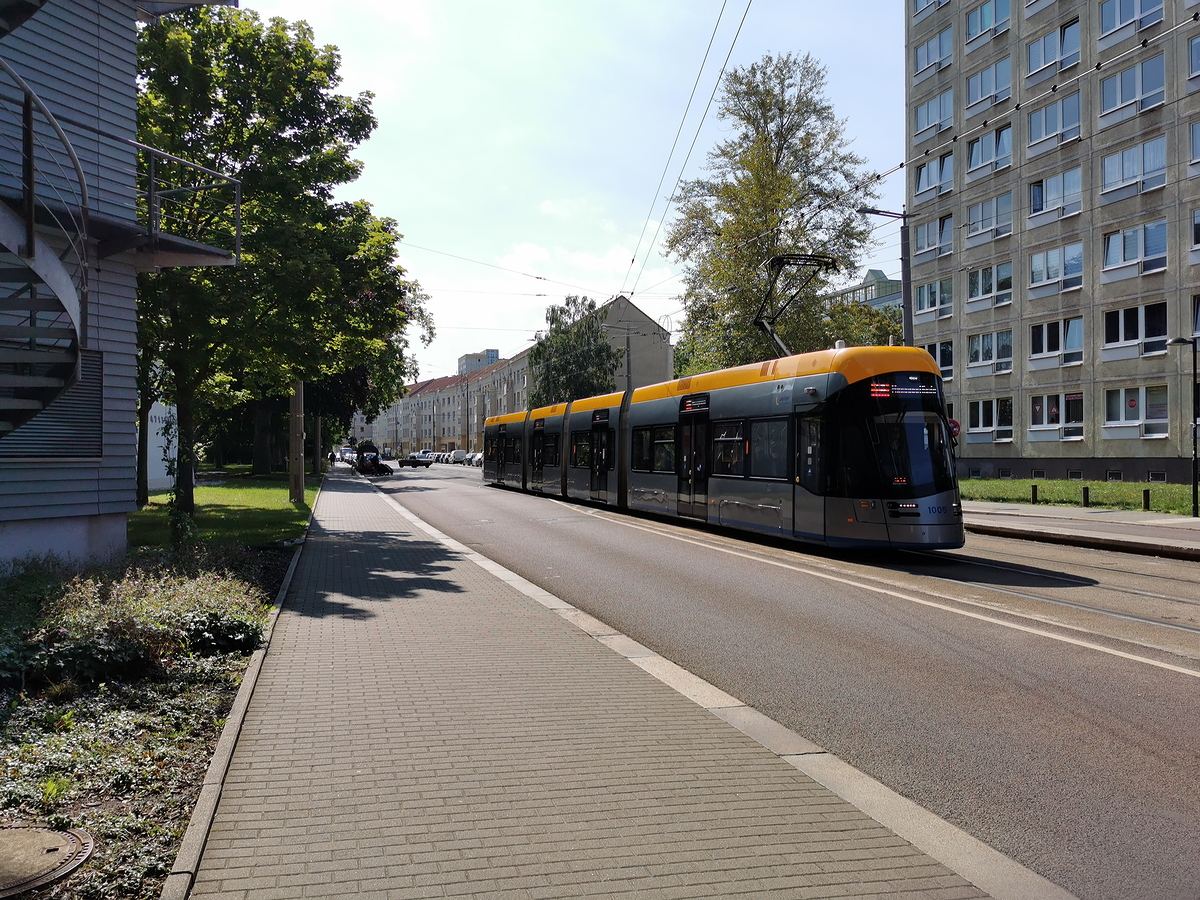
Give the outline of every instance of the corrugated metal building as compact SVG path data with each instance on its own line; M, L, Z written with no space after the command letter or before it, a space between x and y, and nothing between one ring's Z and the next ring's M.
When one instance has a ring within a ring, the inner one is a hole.
M136 145L136 22L184 7L217 4L121 0L10 0L0 5L0 200L0 378L0 562L48 553L81 560L111 558L125 552L127 515L135 508L136 426L136 273L156 267L234 263L233 252L174 239L146 223L147 198L139 195L139 165L145 165L149 151Z

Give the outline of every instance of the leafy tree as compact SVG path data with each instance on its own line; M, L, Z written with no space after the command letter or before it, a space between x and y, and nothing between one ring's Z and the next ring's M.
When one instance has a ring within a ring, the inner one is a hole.
M361 364L373 372L372 384L387 394L389 378L412 370L403 333L408 322L430 325L419 287L405 281L394 262L395 222L374 217L368 204L333 204L332 189L355 179L362 168L350 153L375 127L368 93L353 97L337 94L339 57L334 46L317 47L309 25L275 18L264 24L254 13L221 7L170 14L145 27L139 34L139 136L143 143L241 179L242 188L242 265L165 271L139 275L139 345L143 354L166 364L169 392L177 407L179 447L177 500L184 513L194 509L191 475L195 463L196 399L204 395L217 404L279 393L295 378L329 376ZM203 243L226 244L234 229L232 203L211 190L175 196L168 231ZM202 187L212 176L163 163L158 176L175 187Z
M774 327L795 353L824 348L835 338L821 295L838 275L850 271L871 237L867 221L855 209L874 198L862 158L849 151L843 125L825 96L825 69L810 55L771 56L725 75L718 112L731 134L708 153L707 177L683 183L674 199L679 211L667 234L667 252L685 265L683 302L686 308L678 375L759 361L779 355L776 347L753 322L768 285L767 262L779 253L824 254L838 262L837 270L815 274L811 269L785 268L775 286L775 296L795 299Z
M826 324L830 339L825 346L837 340L844 340L848 346L866 346L887 345L890 338L894 338L898 344L902 335L902 322L900 307L877 309L866 304L856 302L836 305L829 309Z
M534 383L529 396L531 408L603 394L615 390L614 372L624 359L624 350L612 348L603 327L604 315L599 312L595 300L570 294L561 305L551 305L546 312L547 331L539 333L538 339L530 352L529 361Z

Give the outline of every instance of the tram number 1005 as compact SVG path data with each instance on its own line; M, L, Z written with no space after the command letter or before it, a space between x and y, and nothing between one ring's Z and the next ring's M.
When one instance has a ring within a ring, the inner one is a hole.
M948 508L944 506L932 506L932 505L928 507L928 513L932 515L945 514L949 512Z

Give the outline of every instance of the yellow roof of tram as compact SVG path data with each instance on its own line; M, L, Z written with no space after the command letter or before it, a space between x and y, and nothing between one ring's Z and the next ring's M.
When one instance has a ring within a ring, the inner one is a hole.
M884 373L899 371L914 371L940 375L940 370L930 355L921 347L856 347L813 352L696 375L635 389L632 398L633 403L680 396L757 383L769 382L783 379L833 373L842 374L850 384Z

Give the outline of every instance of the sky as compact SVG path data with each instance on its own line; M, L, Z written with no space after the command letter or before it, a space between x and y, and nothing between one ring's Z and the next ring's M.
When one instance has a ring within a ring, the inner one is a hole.
M493 348L505 359L532 345L549 305L577 293L604 302L621 292L677 336L683 320L681 265L660 252L673 213L668 201L676 180L702 177L708 151L726 136L711 98L723 67L747 66L767 54L810 53L827 67L827 93L854 149L873 171L889 171L902 161L904 144L903 5L893 0L861 0L843 5L807 0L580 0L241 0L241 9L310 23L317 41L340 49L341 94L372 93L378 128L354 153L365 167L359 180L338 190L338 199L370 201L376 215L394 218L404 238L398 248L398 261L427 294L437 336L427 348L410 335L422 379L455 374L458 356ZM899 278L898 224L880 219L876 245L856 280L871 266ZM899 211L904 201L903 173L898 171L882 184L877 207Z

